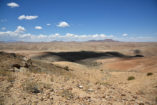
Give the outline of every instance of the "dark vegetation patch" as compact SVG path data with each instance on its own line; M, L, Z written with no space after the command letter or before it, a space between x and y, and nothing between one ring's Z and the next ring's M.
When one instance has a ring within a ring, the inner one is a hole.
M51 85L49 84L48 84L41 82L35 81L31 79L32 80L27 80L22 83L23 90L31 94L33 93L34 94L42 93L44 88L47 89L51 89Z
M73 98L74 96L74 94L69 90L63 90L60 94L61 96L69 100Z
M31 93L36 93L34 94L39 93L41 92L39 89L39 84L36 82L29 81L25 81L23 84L23 90L28 92Z
M136 78L134 76L130 76L129 75L128 80L134 80Z
M135 56L133 57L144 57L144 55L142 55L140 50L138 49L134 50L134 52Z
M154 74L150 72L146 74L148 75L146 76L150 76Z

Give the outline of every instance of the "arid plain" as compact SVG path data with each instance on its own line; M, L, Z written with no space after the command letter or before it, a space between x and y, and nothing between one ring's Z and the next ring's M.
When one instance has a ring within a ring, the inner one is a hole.
M156 105L157 103L157 43L149 42L101 42L49 42L31 43L21 42L5 43L1 42L0 45L0 105Z

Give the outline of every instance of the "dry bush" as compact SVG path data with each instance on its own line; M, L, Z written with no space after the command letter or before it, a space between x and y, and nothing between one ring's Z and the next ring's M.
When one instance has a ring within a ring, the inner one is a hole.
M146 74L148 75L146 76L150 76L154 74L150 72Z
M12 73L11 75L7 77L7 81L10 82L14 82L16 78Z
M67 71L69 71L69 67L67 66L66 66L63 68Z
M41 93L43 90L43 88L48 89L52 88L51 87L50 84L42 83L43 82L39 82L27 80L23 83L23 90L28 92L29 93Z
M37 73L43 73L41 70L37 69L33 69L31 70L29 71L36 74Z
M26 80L23 84L23 90L28 92L31 93L40 93L41 91L39 89L38 83L36 82L27 80L27 82Z
M4 97L0 95L0 105L5 105L4 102Z
M5 70L0 70L0 76L9 76L10 74L10 72Z
M136 49L135 51L134 49L134 54L137 55L138 55L142 52L138 49Z
M5 77L8 82L14 82L16 78L12 72L4 70L0 70L0 76L1 76Z
M60 94L61 96L69 100L70 98L71 100L74 96L74 95L70 90L63 90Z
M111 84L109 82L105 82L99 81L94 84L98 85L97 84L99 85L108 86Z
M134 80L136 78L134 76L130 76L129 75L128 80Z
M55 77L51 76L50 81L53 82L54 82L54 78Z

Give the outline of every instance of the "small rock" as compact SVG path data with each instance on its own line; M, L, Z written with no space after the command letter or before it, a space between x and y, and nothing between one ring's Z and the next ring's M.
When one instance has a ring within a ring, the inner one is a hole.
M93 92L94 90L90 88L89 90L88 88L88 92Z
M24 61L28 61L29 59L26 57L23 58Z
M83 86L82 85L78 85L78 88L83 89Z

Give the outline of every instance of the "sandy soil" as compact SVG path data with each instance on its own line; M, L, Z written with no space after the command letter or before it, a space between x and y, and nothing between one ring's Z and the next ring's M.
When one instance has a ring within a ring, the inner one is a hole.
M0 52L0 105L156 105L157 103L157 59L157 43L139 43L105 42L85 42L79 43L71 42L67 43L63 42L54 42L52 43L0 43L0 50L5 52ZM17 63L21 67L19 68L17 67ZM135 56L140 54L140 57Z

